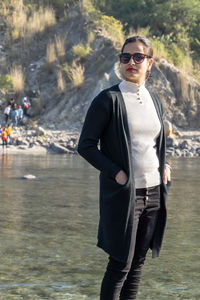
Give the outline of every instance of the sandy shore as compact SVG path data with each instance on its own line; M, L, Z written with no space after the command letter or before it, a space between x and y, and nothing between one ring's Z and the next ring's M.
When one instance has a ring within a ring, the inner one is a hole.
M38 146L35 146L31 148L23 148L19 146L20 147L14 146L8 146L8 148L2 148L4 147L0 146L0 154L21 154L30 155L28 154L37 155L45 155L50 152L46 149L46 148Z

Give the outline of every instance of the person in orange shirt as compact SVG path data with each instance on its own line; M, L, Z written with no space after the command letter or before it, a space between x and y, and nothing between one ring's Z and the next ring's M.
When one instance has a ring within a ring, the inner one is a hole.
M2 137L3 145L2 143L3 149L5 145L7 149L7 130L6 132L5 128L3 128L2 133Z
M12 126L10 125L8 125L7 129L6 127L7 137L7 141L9 138L9 142L11 145L12 141L11 136L12 130Z

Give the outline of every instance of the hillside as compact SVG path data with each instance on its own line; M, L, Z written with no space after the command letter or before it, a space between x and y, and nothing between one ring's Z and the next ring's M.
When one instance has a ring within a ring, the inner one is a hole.
M11 41L8 38L8 30L4 21L1 22L0 47L1 57L0 61L1 87L0 97L5 101L14 95L20 104L22 96L27 95L33 105L29 111L31 121L47 129L55 129L79 132L87 109L94 96L103 89L120 81L118 55L124 37L121 24L112 17L106 17L98 14L94 15L96 11L87 3L87 5L82 3L68 7L65 15L59 18L55 16L55 20L41 32L34 34L30 39L25 36ZM148 87L161 96L165 104L168 119L172 124L176 132L192 130L198 132L200 128L200 85L196 80L162 58L156 57L153 69L153 82L147 83ZM10 84L8 75L17 65L24 77L24 87L18 90Z

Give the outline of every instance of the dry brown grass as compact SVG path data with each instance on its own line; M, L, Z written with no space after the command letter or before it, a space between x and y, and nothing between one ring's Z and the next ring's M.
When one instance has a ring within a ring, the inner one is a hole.
M49 42L46 49L46 61L47 65L51 66L56 60L56 56L55 45L53 42Z
M59 92L63 93L66 89L66 84L65 79L64 79L61 71L59 70L57 73L57 85Z
M0 10L1 16L7 16L10 11L15 11L13 10L19 9L23 7L23 0L11 0L7 1L3 0L0 3Z
M15 40L21 38L25 40L31 38L35 35L39 33L44 32L48 27L53 26L56 22L55 14L54 10L50 7L41 7L37 10L33 11L29 16L28 13L22 6L17 6L13 12L7 16L7 24L9 33L11 40Z
M92 31L90 31L88 35L87 40L89 45L94 42L96 36L94 32Z
M64 56L65 56L65 45L66 39L65 37L57 36L55 38L55 46L57 54L58 57L60 61L62 61Z
M34 11L33 15L30 18L30 25L29 30L31 34L36 34L34 33L42 32L47 28L55 24L56 23L55 14L54 10L50 7L45 7L47 8L40 7L38 11Z
M25 80L24 75L22 69L22 67L20 66L14 65L11 70L10 72L10 76L12 81L13 87L15 93L19 94L23 91L24 87Z
M82 86L84 82L85 79L84 74L85 70L83 66L75 61L74 60L71 66L65 65L63 69L66 74L67 78L71 81L74 87L78 88Z

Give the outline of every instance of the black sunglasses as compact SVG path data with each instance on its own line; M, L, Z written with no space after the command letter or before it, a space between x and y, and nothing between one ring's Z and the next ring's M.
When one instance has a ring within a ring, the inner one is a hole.
M135 63L138 64L142 63L146 57L149 58L151 58L151 56L145 54L139 53L129 54L131 53L122 53L119 55L120 61L121 63L125 64L129 63L129 62L131 58L132 57Z

